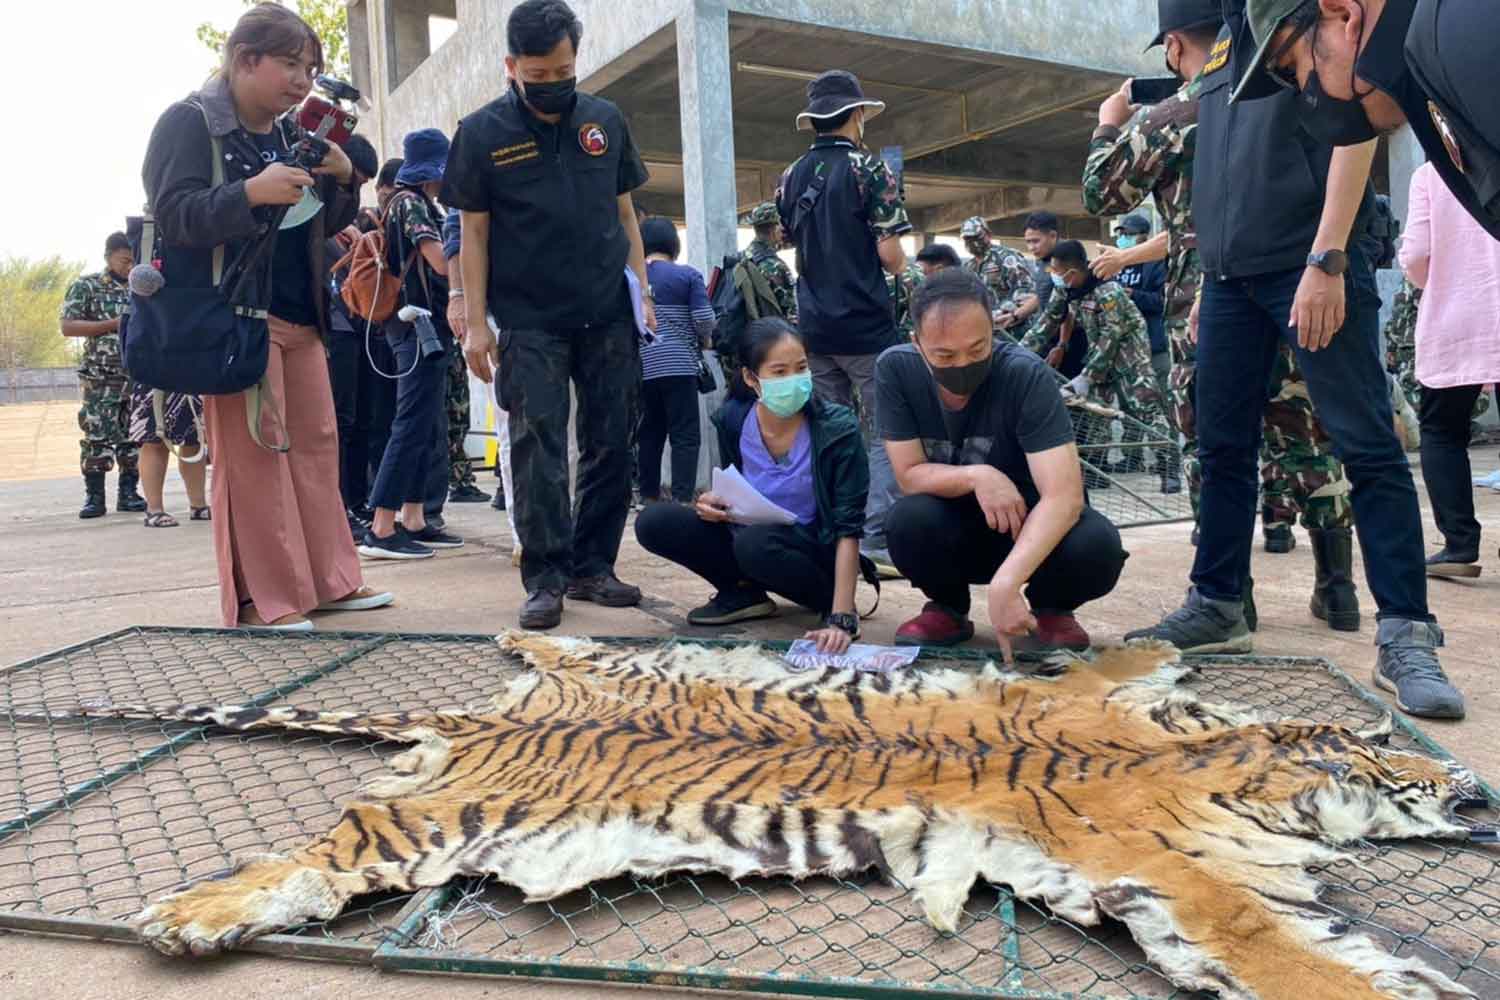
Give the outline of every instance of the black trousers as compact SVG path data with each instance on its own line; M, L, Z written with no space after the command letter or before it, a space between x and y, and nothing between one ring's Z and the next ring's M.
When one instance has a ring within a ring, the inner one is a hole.
M340 455L340 489L345 509L355 509L368 501L371 475L371 432L375 414L377 376L365 357L363 332L333 330L328 341L329 371L337 424Z
M368 478L372 481L381 464L390 437L396 409L397 380L374 374L372 383L371 414L368 442ZM369 336L369 352L378 371L393 375L405 369L397 368L394 356L382 330L377 328ZM364 358L364 325L359 323L356 332L365 365L370 361Z
M1484 387L1475 385L1435 389L1422 386L1420 399L1421 467L1437 525L1449 551L1456 555L1474 557L1478 555L1482 529L1475 515L1471 467L1468 453L1474 405Z
M439 446L437 431L442 421L442 457L446 462L446 415L443 409L443 395L447 369L446 354L418 359L420 352L417 337L410 326L393 319L389 322L387 335L399 372L408 373L398 381L396 413L389 440L371 491L371 506L398 511L406 503L426 502L433 459L432 451Z
M673 499L682 502L692 501L696 491L698 460L701 441L698 405L697 379L693 376L668 376L645 380L642 386L640 426L638 436L638 482L642 498L653 499L661 493L661 462L664 444L670 437L671 447L671 486Z
M903 497L892 509L887 528L893 562L906 578L930 599L964 616L970 608L970 585L987 584L1014 547L1012 536L991 530L976 499L971 495L954 499L917 495ZM1115 587L1127 556L1117 528L1096 510L1087 506L1074 526L1032 576L1024 594L1035 611L1071 612L1088 601L1105 596Z
M737 526L705 522L691 508L674 504L659 504L644 509L636 519L636 536L643 549L683 566L708 581L721 594L747 588L767 591L823 615L831 611L834 591L836 544L822 545L807 526Z
M523 552L522 577L528 593L542 589L563 590L569 579L612 574L628 515L632 461L631 442L641 379L640 361L633 318L624 312L616 323L579 330L506 329L500 336L499 398L509 413L512 475L516 496L509 498ZM568 438L571 381L577 398L576 431L579 450L575 502L570 504Z

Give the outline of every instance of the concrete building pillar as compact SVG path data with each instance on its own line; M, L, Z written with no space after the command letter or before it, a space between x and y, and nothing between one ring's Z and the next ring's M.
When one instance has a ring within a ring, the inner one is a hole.
M1390 183L1390 195L1393 213L1404 225L1408 216L1409 185L1412 175L1425 161L1425 153L1409 127L1404 127L1389 137L1388 144L1388 164Z
M676 21L676 45L679 73L685 213L687 234L685 262L707 273L725 256L737 250L737 202L728 11L722 0L689 0Z

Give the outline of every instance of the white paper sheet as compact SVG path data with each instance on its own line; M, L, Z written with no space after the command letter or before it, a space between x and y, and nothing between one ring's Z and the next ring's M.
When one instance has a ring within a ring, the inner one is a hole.
M921 649L914 647L901 648L853 643L844 654L838 655L819 652L813 640L796 640L783 658L792 669L799 671L815 669L853 669L860 672L879 673L891 673L909 666L917 659Z
M727 505L730 519L734 523L744 525L791 525L796 523L795 516L766 498L732 466L722 469L715 469L712 474L711 489Z

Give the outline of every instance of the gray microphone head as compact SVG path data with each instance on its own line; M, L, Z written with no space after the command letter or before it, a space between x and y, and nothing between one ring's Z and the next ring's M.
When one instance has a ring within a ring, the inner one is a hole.
M133 267L129 275L128 283L131 292L136 295L145 298L151 297L165 285L165 279L161 272L150 264L142 263Z

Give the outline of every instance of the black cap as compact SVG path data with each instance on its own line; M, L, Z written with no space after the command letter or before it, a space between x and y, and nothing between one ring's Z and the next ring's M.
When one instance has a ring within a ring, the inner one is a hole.
M1131 213L1120 220L1117 226L1117 232L1125 234L1146 234L1151 232L1151 224L1145 215L1137 213Z
M1167 32L1191 28L1221 24L1224 19L1220 0L1158 0L1158 33L1147 49L1163 44Z

